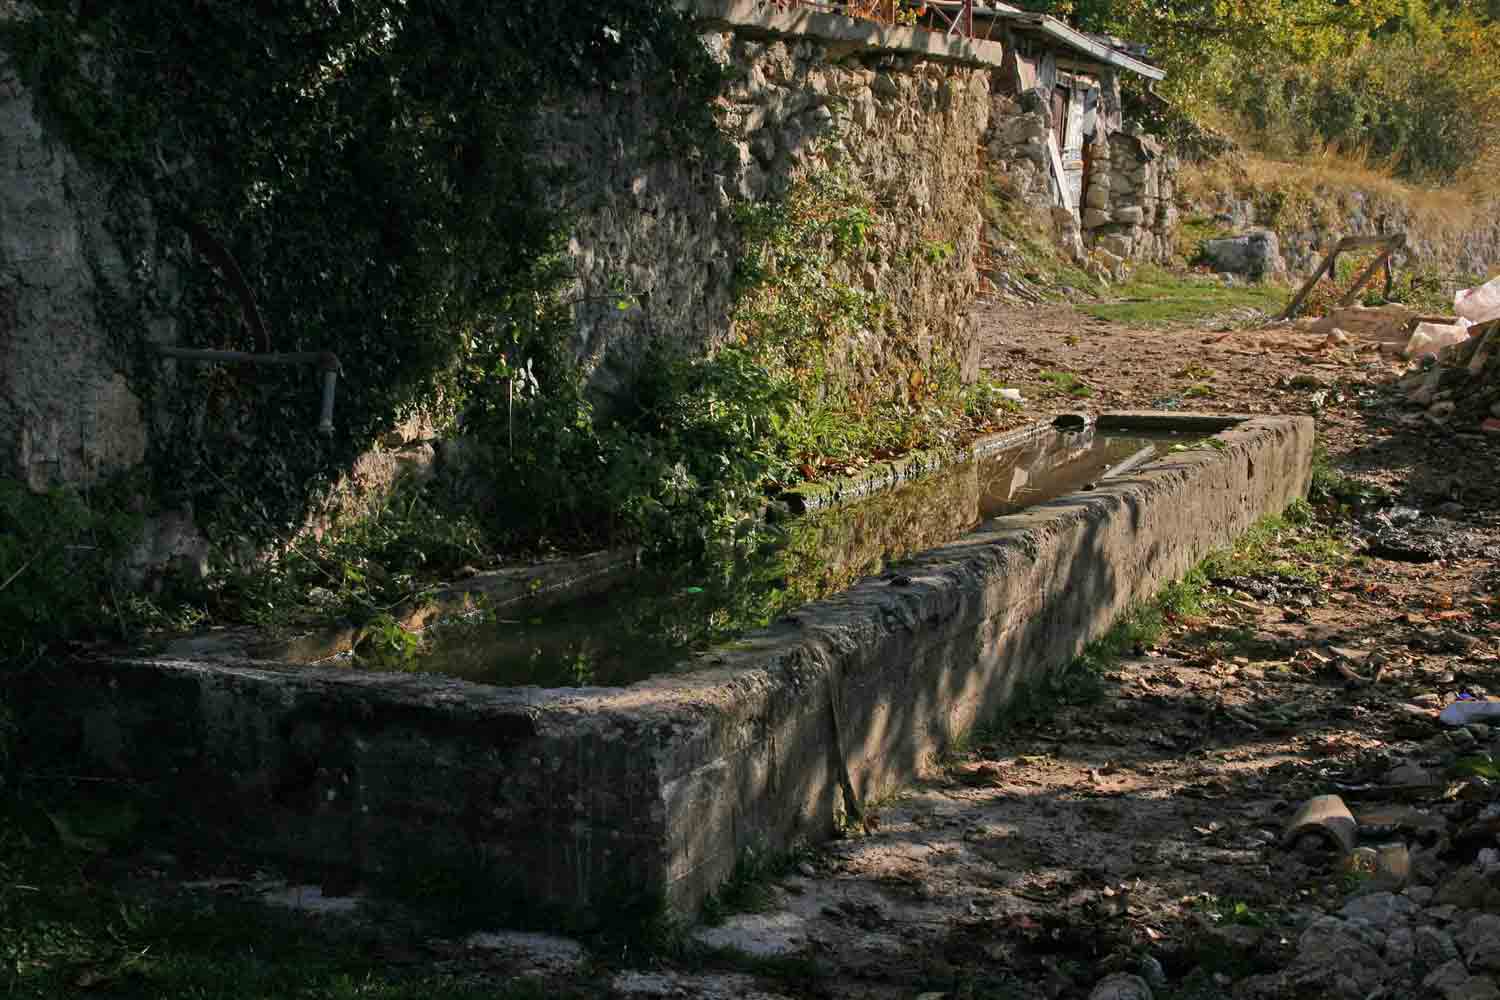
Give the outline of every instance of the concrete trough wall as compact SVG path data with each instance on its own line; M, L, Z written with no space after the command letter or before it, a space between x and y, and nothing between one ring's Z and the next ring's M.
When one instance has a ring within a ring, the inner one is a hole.
M871 578L699 662L700 668L619 689L538 690L486 687L450 679L251 662L115 661L77 663L46 678L29 702L46 716L45 739L108 772L156 782L202 822L194 834L242 849L370 874L445 868L494 883L530 909L586 916L627 896L656 895L689 911L727 877L745 848L773 848L830 834L842 805L843 768L863 799L911 780L930 755L1003 707L1018 686L1066 663L1126 609L1307 490L1313 444L1311 418L1244 418L1216 436L1222 447L1171 454L1118 481L987 522L977 532L903 563L900 583ZM1101 429L1178 425L1196 434L1213 427L1165 415L1115 414L1100 418Z

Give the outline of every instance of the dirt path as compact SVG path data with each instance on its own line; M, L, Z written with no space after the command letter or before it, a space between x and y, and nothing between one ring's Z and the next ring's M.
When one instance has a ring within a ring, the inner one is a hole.
M1493 560L1499 535L1495 440L1401 425L1402 412L1381 390L1395 368L1373 354L1323 347L1323 338L1295 331L1125 330L1060 307L1018 310L993 306L982 317L985 368L1031 399L1024 418L1072 409L1157 408L1315 414L1332 464L1438 522L1452 557L1426 564L1371 559L1349 560L1319 584L1292 586L1272 575L1237 581L1211 615L1174 621L1163 638L1107 675L1101 701L1059 709L1045 721L1008 727L881 807L872 833L819 850L775 886L763 912L732 917L708 939L771 955L811 957L812 977L763 980L759 988L777 996L1086 998L1101 977L1119 971L1145 975L1158 997L1365 995L1371 968L1392 981L1386 995L1461 995L1414 986L1440 962L1401 967L1400 943L1388 954L1387 930L1337 959L1297 957L1305 927L1342 907L1355 883L1325 851L1285 851L1278 842L1285 822L1305 796L1342 789L1359 813L1416 799L1437 826L1468 814L1490 795L1485 781L1389 792L1387 774L1407 762L1436 776L1453 743L1435 720L1435 706L1494 684L1500 609ZM1307 544L1326 524L1274 541L1277 556L1327 570L1330 557ZM1413 882L1429 884L1466 859L1433 854ZM661 980L652 989L712 990L713 976ZM1496 996L1487 977L1458 977L1463 996ZM1490 733L1482 727L1465 733L1459 751L1487 751ZM1368 522L1334 522L1332 531L1357 538ZM1430 885L1418 884L1411 899L1430 902ZM1352 662L1357 684L1336 668Z

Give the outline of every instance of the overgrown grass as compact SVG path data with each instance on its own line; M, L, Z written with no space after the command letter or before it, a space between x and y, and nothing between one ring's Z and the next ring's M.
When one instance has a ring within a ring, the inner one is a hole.
M759 912L771 908L775 903L774 881L789 874L808 853L802 845L796 845L788 850L774 850L768 847L748 848L742 852L728 880L703 903L702 917L705 923L716 925L732 914Z
M1226 285L1220 280L1205 276L1175 273L1156 266L1144 266L1137 269L1126 283L1117 287L1115 300L1081 305L1083 311L1097 318L1125 325L1146 326L1196 321L1232 310L1249 307L1270 313L1284 306L1289 290L1275 283Z
M1175 251L1178 258L1185 264L1196 264L1202 257L1202 245L1206 240L1232 235L1234 231L1211 217L1202 215L1195 215L1181 219L1175 237Z

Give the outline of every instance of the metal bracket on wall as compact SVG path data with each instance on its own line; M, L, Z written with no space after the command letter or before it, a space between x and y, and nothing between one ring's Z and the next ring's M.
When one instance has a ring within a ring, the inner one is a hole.
M318 433L326 437L333 433L333 413L338 373L341 369L338 357L331 352L261 353L185 348L169 346L155 346L155 351L160 355L186 361L203 362L223 362L268 365L316 365L322 374L322 392L319 421L317 427Z

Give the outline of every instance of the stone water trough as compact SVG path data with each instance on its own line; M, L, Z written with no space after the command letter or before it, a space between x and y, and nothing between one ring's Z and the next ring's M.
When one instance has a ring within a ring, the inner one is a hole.
M656 898L689 913L727 878L742 854L829 836L845 809L846 788L864 800L911 780L932 755L1004 707L1019 686L1065 664L1124 611L1307 490L1314 436L1311 418L1109 413L1097 418L1099 430L1181 431L1194 447L1161 450L1157 459L1118 478L982 523L970 534L901 562L898 574L866 578L678 671L617 688L546 689L490 686L449 678L267 662L154 659L80 661L52 675L31 706L47 714L46 741L105 772L147 782L180 806L200 844L320 865L366 877L445 868L509 894L537 912L586 919L628 898Z

